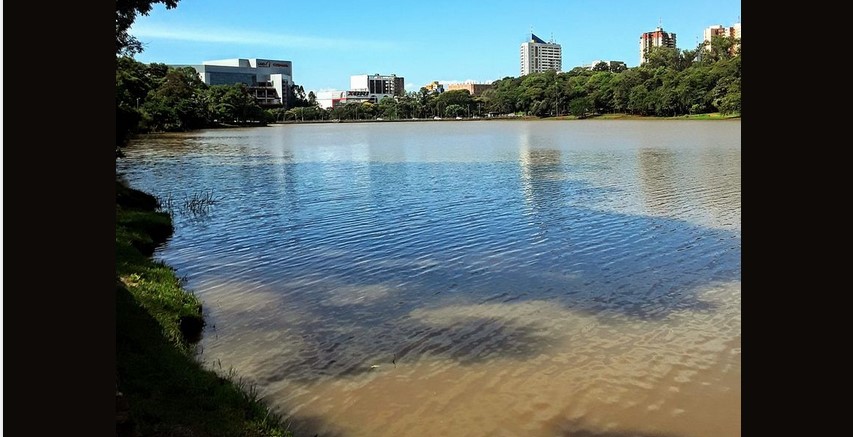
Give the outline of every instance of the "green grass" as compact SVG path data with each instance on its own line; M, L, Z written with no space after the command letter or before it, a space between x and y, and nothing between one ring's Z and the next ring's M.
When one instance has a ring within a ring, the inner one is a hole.
M116 348L117 390L121 392L129 407L129 421L117 429L119 435L155 436L252 437L280 437L291 436L280 416L272 412L259 396L255 387L237 376L233 370L222 376L206 368L193 357L193 340L203 327L202 306L198 298L183 288L183 282L170 267L151 258L154 249L173 233L171 217L157 209L161 206L154 197L116 182ZM134 433L126 430L128 422Z

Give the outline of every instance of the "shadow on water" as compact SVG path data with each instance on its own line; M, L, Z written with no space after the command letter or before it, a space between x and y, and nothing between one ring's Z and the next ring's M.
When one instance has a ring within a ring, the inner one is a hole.
M463 365L501 358L528 359L544 352L559 335L554 326L536 322L535 312L554 307L553 319L575 314L607 321L616 316L638 321L660 321L680 312L711 313L716 304L701 297L704 290L741 280L741 239L738 231L707 227L672 217L691 207L694 196L726 207L726 201L702 193L709 190L682 191L693 179L673 154L639 151L639 187L651 215L624 213L618 190L631 191L618 180L593 183L585 179L601 174L620 175L633 167L597 153L569 153L530 144L514 162L303 162L295 164L289 155L265 164L260 157L233 156L228 159L253 161L239 173L231 162L184 168L178 163L160 164L158 172L186 179L166 182L171 185L223 184L215 216L198 236L189 228L178 232L181 255L171 260L176 267L226 278L246 278L253 283L272 284L280 302L305 314L305 323L289 327L303 346L297 351L265 351L267 364L257 377L265 383L287 378L304 381L366 374L376 364L391 365L438 357ZM365 285L381 285L386 291L361 300L339 297L363 289ZM259 320L256 307L231 311L231 320ZM139 182L162 183L142 165L135 176ZM280 325L252 326L253 336L282 329ZM732 185L723 192L739 192L739 172ZM600 207L601 198L617 205Z
M547 434L557 437L685 437L683 435L664 432L645 431L628 429L602 430L584 424L577 420L571 420L560 424ZM293 432L295 437L347 437L348 434L323 417L317 416L302 416L295 414L286 418L288 425L288 429Z
M626 429L614 430L596 430L575 421L571 421L563 424L550 435L561 437L683 437L677 434L653 432L639 431Z
M347 437L346 433L335 426L327 420L319 416L301 416L297 414L286 418L287 429L291 431L295 437Z
M498 358L524 360L544 353L557 342L551 328L534 324L521 324L485 317L473 317L463 321L437 326L411 320L401 321L399 327L390 332L375 335L357 335L360 328L354 327L351 335L334 338L322 335L303 338L303 347L293 355L287 352L267 352L268 356L256 377L259 383L265 385L286 380L307 383L329 378L357 378L380 372L392 371L399 366L405 366L425 360L446 361L463 366L479 364Z

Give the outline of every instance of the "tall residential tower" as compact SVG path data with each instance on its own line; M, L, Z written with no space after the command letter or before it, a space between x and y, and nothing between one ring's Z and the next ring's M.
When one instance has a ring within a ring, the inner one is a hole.
M658 26L655 31L647 32L643 33L640 38L640 65L644 64L647 60L647 56L650 49L654 47L663 47L676 48L676 34L665 32L662 27Z
M739 41L741 38L741 23L738 22L729 27L725 27L721 25L716 25L706 28L703 33L703 39L706 44L706 50L711 50L710 43L713 36L730 37L737 40L731 49L731 54L734 55L738 50L740 45Z
M561 46L552 41L546 42L531 32L531 40L521 44L520 55L521 75L523 76L532 73L542 72L548 70L554 70L560 73L562 66L562 53Z

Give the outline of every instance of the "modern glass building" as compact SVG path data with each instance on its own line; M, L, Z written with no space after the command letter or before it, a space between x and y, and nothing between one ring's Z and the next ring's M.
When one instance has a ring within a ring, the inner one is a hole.
M204 61L202 65L193 65L203 82L208 85L231 85L237 83L246 84L262 107L288 107L288 92L293 83L292 76L292 61L261 59L249 59L235 58L231 59Z

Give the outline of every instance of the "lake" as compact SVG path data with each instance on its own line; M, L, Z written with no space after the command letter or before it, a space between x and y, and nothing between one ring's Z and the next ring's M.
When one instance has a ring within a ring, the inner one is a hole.
M134 187L155 195L171 208L176 232L153 256L169 264L203 302L207 326L197 351L200 362L224 374L231 370L254 385L273 408L289 419L298 436L499 436L712 437L741 435L741 121L671 120L496 121L492 120L286 125L150 135L136 139L117 162L117 171ZM214 201L202 209L185 208L193 199Z

